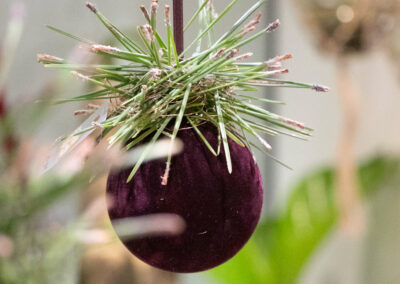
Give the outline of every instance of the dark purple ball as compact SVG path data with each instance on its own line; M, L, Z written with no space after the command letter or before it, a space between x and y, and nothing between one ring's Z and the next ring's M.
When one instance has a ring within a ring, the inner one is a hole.
M174 213L183 217L186 222L186 229L180 236L144 237L124 242L125 246L137 257L148 264L161 269L181 273L197 272L209 269L219 265L233 257L245 244L252 234L258 222L261 213L263 196L262 183L259 170L249 150L229 140L233 169L232 174L228 173L224 151L217 158L212 154L195 131L191 129L179 131L178 136L184 144L183 152L172 158L171 170L167 186L161 185L161 177L165 173L166 159L148 162L142 165L130 183L125 183L132 169L124 169L120 171L111 173L108 178L107 193L111 195L114 200L114 205L109 211L110 219L116 219L158 213ZM213 147L217 148L217 128L212 125L202 125L200 130Z

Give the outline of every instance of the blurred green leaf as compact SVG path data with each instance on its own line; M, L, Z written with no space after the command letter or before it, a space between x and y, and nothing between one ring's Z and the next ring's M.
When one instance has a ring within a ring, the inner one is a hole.
M271 284L275 283L284 284L295 283L301 271L308 261L310 257L319 247L321 243L338 222L338 211L334 196L334 169L327 168L318 171L304 178L293 190L285 208L274 217L270 217L259 225L253 237L241 252L227 263L211 271L213 277L223 283L245 284L250 283ZM399 172L400 161L383 156L375 158L359 167L359 178L363 197L369 197L393 179Z

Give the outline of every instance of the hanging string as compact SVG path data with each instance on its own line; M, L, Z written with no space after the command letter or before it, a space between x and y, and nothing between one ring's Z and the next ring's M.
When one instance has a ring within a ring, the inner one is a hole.
M337 74L338 82L338 92L344 116L344 124L338 146L338 158L336 182L337 182L337 198L340 208L340 222L341 227L345 232L356 235L362 233L365 223L361 205L360 192L360 188L357 171L357 163L355 154L356 140L357 136L360 107L360 97L351 79L348 63L347 59L339 55L338 62Z
M183 23L183 0L173 0L173 17L174 37L176 46L178 54L182 53L184 49L184 35L183 28L184 30Z

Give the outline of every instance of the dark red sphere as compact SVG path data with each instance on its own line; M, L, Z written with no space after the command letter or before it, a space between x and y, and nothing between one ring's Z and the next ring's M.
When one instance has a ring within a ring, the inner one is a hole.
M258 222L261 213L263 196L262 183L259 170L249 150L229 140L233 172L229 175L225 158L224 151L217 158L212 154L195 131L191 129L179 131L178 136L184 144L183 152L173 157L167 186L161 185L161 177L165 173L166 159L148 162L142 165L130 183L125 183L131 171L130 168L111 173L108 178L107 193L111 195L114 200L114 206L108 211L111 220L157 213L174 213L183 217L186 222L186 230L179 236L143 237L124 242L125 246L137 257L148 264L161 269L181 273L197 272L209 269L219 265L233 257L245 244L252 234ZM205 125L200 127L201 132L215 149L218 143L216 126L211 125Z

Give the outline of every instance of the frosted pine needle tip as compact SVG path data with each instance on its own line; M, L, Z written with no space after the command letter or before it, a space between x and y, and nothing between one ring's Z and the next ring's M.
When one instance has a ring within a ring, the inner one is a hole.
M86 2L86 7L90 9L92 12L96 14L97 13L97 9L95 5L90 2Z
M280 25L280 20L278 19L268 25L266 31L268 32L272 32L276 30Z
M312 89L318 92L328 92L329 90L329 88L328 87L316 84L314 84Z

